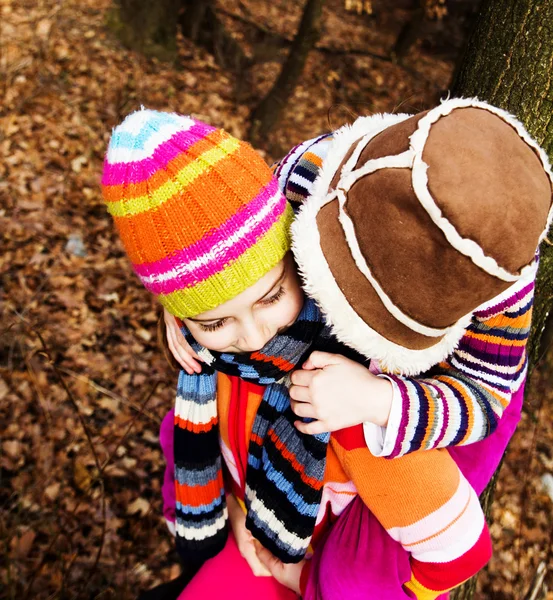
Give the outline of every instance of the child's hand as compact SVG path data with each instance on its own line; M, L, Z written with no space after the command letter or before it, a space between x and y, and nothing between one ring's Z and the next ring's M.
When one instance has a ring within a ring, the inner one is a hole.
M229 518L236 542L241 556L245 559L252 570L253 574L258 577L270 577L271 573L262 563L258 557L254 543L254 538L250 532L246 527L246 515L236 500L233 495L227 495L227 503Z
M383 426L387 424L391 407L393 391L391 383L386 379L375 376L365 367L340 355L314 351L301 369L292 373L290 393L292 409L298 417L316 419L311 423L295 422L297 429L308 434L315 434L342 429L368 421Z
M166 328L167 341L169 349L176 360L188 374L200 373L202 368L198 361L202 362L202 360L186 341L174 317L164 307L163 311Z
M300 578L303 567L306 562L305 559L298 563L294 564L293 563L287 564L282 562L256 540L255 545L259 559L277 581L300 595Z

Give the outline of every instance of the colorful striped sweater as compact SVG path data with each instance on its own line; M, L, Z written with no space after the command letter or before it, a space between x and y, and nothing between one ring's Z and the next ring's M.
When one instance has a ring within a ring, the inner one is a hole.
M483 439L494 432L506 406L525 378L527 365L526 344L530 328L534 288L533 280L519 281L505 293L477 310L456 351L426 374L415 378L382 373L393 383L394 397L389 421L386 429L367 422L364 427L366 443L375 456L398 457L415 451L469 444ZM272 168L289 202L297 205L305 200L309 194L333 139L330 133L299 144Z
M357 494L393 538L411 553L411 580L404 584L421 600L430 600L463 582L486 564L491 554L489 534L476 494L460 472L446 449L415 453L396 461L388 461L373 456L366 446L361 425L331 434L328 450L322 500L312 541L313 550L317 547L323 535ZM221 449L231 480L231 491L240 500L244 500L248 444L255 416L261 400L264 388L236 377L218 374L217 406Z

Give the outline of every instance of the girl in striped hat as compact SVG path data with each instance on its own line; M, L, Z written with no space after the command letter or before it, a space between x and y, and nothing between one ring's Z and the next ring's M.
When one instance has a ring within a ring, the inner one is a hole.
M289 250L290 209L270 172L248 145L188 117L143 111L131 115L114 131L106 159L103 181L105 199L137 274L171 314L184 321L184 331L191 348L203 363L200 374L180 373L174 419L174 478L177 546L185 558L196 561L211 558L181 597L223 593L233 582L240 584L240 598L249 589L252 596L287 597L287 590L274 579L254 579L239 558L239 552L257 574L261 574L260 556L276 578L298 592L302 580L304 593L309 595L310 563L305 557L310 543L316 548L329 524L359 495L389 534L412 552L406 569L391 582L366 573L375 597L401 598L410 593L420 598L433 598L471 576L489 558L489 538L476 495L447 452L414 453L392 463L375 457L367 450L361 422L366 420L379 427L388 424L386 411L364 411L358 426L330 434L312 430L322 425L313 419L312 376L304 369L291 387L288 374L314 351L331 351L339 371L378 386L380 396L390 398L395 381L382 377L368 378L363 356L336 341L313 300L304 299ZM226 538L229 512L237 544ZM226 505L222 458L230 480ZM306 422L298 425L292 407ZM318 363L307 367L329 367Z

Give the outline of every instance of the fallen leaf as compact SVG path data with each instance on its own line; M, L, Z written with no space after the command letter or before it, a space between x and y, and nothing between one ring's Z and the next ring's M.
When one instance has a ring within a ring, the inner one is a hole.
M9 440L2 443L2 448L5 453L12 458L19 458L21 451L21 443L17 440Z
M25 558L29 553L31 549L33 543L36 537L36 533L30 529L26 531L20 536L17 536L12 539L11 544L13 550L15 554L18 558Z
M131 514L140 513L141 516L145 516L149 512L151 508L150 503L146 499L139 497L129 504L127 508L127 514Z
M59 494L60 488L60 483L58 482L54 482L46 488L44 492L46 497L51 501L55 501L57 498Z

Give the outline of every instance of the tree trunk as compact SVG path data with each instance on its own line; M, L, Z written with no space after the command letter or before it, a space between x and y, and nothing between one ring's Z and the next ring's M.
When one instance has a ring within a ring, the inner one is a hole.
M125 45L146 55L155 57L161 60L172 61L176 56L176 40L178 13L180 6L180 0L157 0L153 2L146 0L116 0L115 5L108 18L108 23Z
M205 49L214 56L215 62L223 68L232 70L236 75L236 85L247 79L247 69L251 66L251 62L245 54L238 42L226 28L217 13L214 0L203 0L199 2L195 0L181 0L181 4L185 9L179 17L179 25L184 36Z
M475 97L505 109L517 116L552 159L553 155L553 44L553 2L549 0L484 0L455 77L452 92L454 96ZM540 339L545 328L547 334L551 334L552 318L547 319L553 305L553 246L545 241L541 249L541 259L537 282L532 329L529 344L530 369L535 366L540 350ZM473 594L476 582L471 580L451 594L451 600L469 600ZM498 472L482 496L487 498L486 511L488 515Z
M322 11L324 0L307 0L298 30L291 47L287 58L282 67L280 74L273 87L253 112L250 133L250 140L256 145L262 144L263 139L277 122L281 112L291 96L304 68L308 54L315 44L319 36Z
M399 33L391 53L394 60L400 61L406 56L413 45L420 37L422 33L424 24L426 20L426 14L422 4L414 9L414 10L408 21L404 24Z

